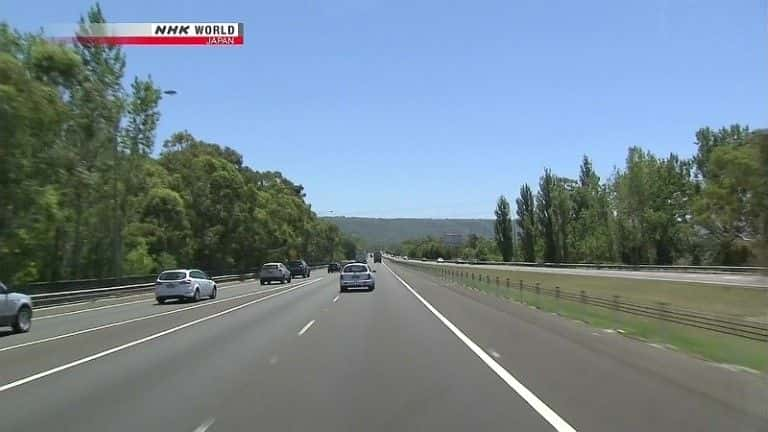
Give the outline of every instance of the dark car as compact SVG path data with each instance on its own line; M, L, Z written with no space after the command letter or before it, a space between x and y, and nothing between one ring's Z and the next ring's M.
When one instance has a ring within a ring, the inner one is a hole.
M373 254L374 263L381 263L382 261L382 256L381 252L378 251Z
M305 278L310 277L310 269L307 263L303 260L297 260L293 261L289 261L287 264L288 269L290 270L291 276L301 276Z
M333 262L328 265L328 273L338 272L341 270L341 266L339 263Z

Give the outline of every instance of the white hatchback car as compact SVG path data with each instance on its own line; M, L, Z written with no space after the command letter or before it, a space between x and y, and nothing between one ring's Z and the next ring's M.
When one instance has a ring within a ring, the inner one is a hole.
M359 263L351 263L353 264L348 264L342 269L340 277L340 291L344 292L352 288L367 288L368 291L373 291L375 287L375 280L374 273L367 264Z
M216 298L217 294L217 290L216 283L201 270L193 269L177 269L162 272L157 278L155 286L155 294L157 301L161 304L170 299L197 301L204 297L212 299Z

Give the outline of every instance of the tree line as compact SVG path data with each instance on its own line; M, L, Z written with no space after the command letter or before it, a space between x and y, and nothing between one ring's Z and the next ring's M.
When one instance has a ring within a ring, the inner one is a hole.
M706 126L695 133L696 153L690 158L682 158L674 153L661 157L639 147L629 148L624 167L616 170L604 181L595 171L589 157L583 156L577 179L560 176L545 168L535 191L528 183L521 185L513 216L510 201L503 195L499 197L495 211L494 240L470 238L463 248L449 248L433 237L410 241L395 250L416 257L434 258L433 256L534 262L719 265L734 266L766 263L766 234L768 230L768 138L764 130L752 133L747 126L736 124L715 130Z
M629 264L745 265L758 263L764 258L768 209L768 141L764 134L752 134L748 127L736 124L716 130L706 127L695 132L697 153L687 160L673 153L662 158L638 147L630 147L624 169L616 169L607 181L602 182L586 155L581 162L578 180L559 176L547 169L541 177L535 197L529 185L524 183L516 200L519 254L503 253L507 258L516 257L524 261L567 262L619 262ZM506 199L500 197L500 207Z
M251 269L268 260L282 260L302 257L313 263L355 256L356 243L343 237L336 225L320 220L305 201L303 187L288 180L278 171L257 172L244 164L242 155L228 147L199 140L186 130L172 134L156 152L155 143L163 93L149 77L135 77L127 88L124 84L126 57L120 47L79 44L72 46L49 42L42 33L21 33L0 22L0 279L10 283L147 274L173 267L198 267L214 272ZM79 20L83 25L106 22L98 4Z

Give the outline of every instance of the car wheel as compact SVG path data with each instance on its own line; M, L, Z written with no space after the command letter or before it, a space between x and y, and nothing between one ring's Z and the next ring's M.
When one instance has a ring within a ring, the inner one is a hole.
M370 292L374 291L375 287L375 285L372 285L369 289Z
M12 328L15 333L21 333L28 332L31 327L31 320L32 312L30 308L26 306L22 306L19 310L12 325Z
M215 299L217 296L217 288L214 284L214 288L213 286L211 294L209 298L211 299Z
M199 289L196 289L193 296L191 301L194 302L198 302L200 299L200 294Z
M161 298L158 298L156 299L158 304L164 304L166 300Z
M289 283L291 283L292 279L293 278L289 276L288 280L286 281Z
M263 285L261 286L265 285L265 281L264 280L260 280L260 285Z

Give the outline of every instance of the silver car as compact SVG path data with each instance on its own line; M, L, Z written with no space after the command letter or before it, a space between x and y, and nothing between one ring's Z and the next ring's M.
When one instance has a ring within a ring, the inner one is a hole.
M217 288L216 283L201 270L193 269L166 270L158 276L155 286L155 294L157 302L161 304L170 299L197 301L204 297L212 299L216 298L217 294Z
M14 332L21 333L29 331L31 327L32 311L32 302L30 297L24 294L12 292L0 281L0 326L11 326Z
M292 279L290 270L282 263L272 262L274 263L268 263L263 265L260 272L260 276L259 276L261 285L275 281L279 281L281 283L291 282Z
M342 270L340 277L340 291L345 292L352 288L365 288L369 291L373 291L375 287L375 280L374 273L367 264L359 263L353 263L351 264L347 264Z

